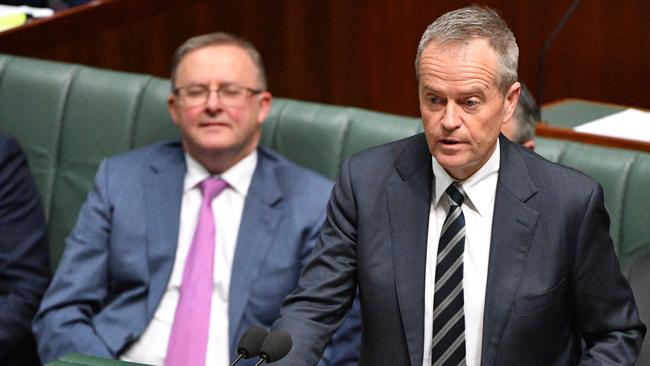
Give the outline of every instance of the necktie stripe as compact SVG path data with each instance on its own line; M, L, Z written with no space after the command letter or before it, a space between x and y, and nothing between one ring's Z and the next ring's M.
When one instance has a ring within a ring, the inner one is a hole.
M462 208L461 210L459 206L452 206L451 212L450 213L445 220L445 221L441 230L441 237L446 232L449 227L456 219L461 213L462 215Z
M449 295L446 296L440 303L436 305L433 314L434 323L438 317L456 298L460 293L462 296L463 292L462 283L458 283L454 288Z
M447 188L446 193L452 202L441 230L436 261L433 319L433 333L431 355L432 365L465 365L465 339L464 334L465 328L463 278L463 257L465 241L465 221L461 206L466 195L461 186L454 183Z
M437 259L437 264L439 264L443 262L451 251L452 251L461 240L464 240L465 233L464 226L459 232L455 234L455 236L450 239L448 244L439 252Z
M441 356L433 364L433 366L446 365L453 365L464 364L465 362L464 350L463 349L462 356L455 354L457 350L459 350L461 346L464 348L465 345L464 330L456 339L451 346L447 348ZM453 360L451 360L451 356L455 356ZM453 361L451 362L447 363L447 361Z
M436 279L436 283L435 287L434 294L438 292L442 287L444 287L448 279L460 269L458 268L462 268L463 261L463 257L459 256L449 269L441 277Z
M464 317L464 313L463 309L458 309L456 313L453 317L451 317L447 323L441 328L439 333L434 335L433 342L435 344L439 343L443 336L445 334L462 318Z

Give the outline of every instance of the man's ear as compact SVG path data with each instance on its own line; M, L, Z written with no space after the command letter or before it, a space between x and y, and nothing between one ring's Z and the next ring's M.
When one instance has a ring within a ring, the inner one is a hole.
M175 95L172 94L168 96L167 101L167 107L174 124L178 125L179 118L178 113L178 100Z
M270 112L272 104L272 96L270 92L263 92L258 96L260 105L258 113L258 117L257 120L260 125L265 121L267 117Z
M504 122L510 120L516 108L521 90L521 85L519 82L515 82L509 89L505 96L504 105L506 111L505 116Z

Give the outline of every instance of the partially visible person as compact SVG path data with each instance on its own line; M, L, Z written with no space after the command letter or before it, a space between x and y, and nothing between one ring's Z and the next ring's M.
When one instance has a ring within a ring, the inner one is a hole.
M539 108L533 96L523 83L521 83L521 89L517 106L511 119L502 125L502 132L507 138L528 148L534 151L535 145L535 129L536 125L541 119Z
M650 324L650 254L647 254L634 261L626 267L625 273L634 294L641 321L648 325ZM650 337L646 336L643 343L639 357L637 361L637 365L642 366L650 365Z
M0 133L0 365L13 366L40 365L36 352L36 346L31 330L31 323L41 298L47 287L50 277L50 266L46 235L46 228L43 210L35 181L30 171L26 157L15 139Z
M329 180L290 161L271 150L259 145L262 125L271 108L272 96L268 91L263 64L259 53L251 43L225 32L192 37L177 49L171 73L172 89L168 101L169 114L181 132L181 141L158 143L105 160L100 165L94 186L82 208L75 228L67 239L64 254L34 323L40 354L45 362L73 352L156 365L229 365L242 334L252 325L270 326L278 317L283 298L296 287L299 274L324 221L326 203L332 186ZM355 313L334 337L322 361L323 365L354 365L359 345L359 316ZM252 365L255 360L244 360L237 365Z

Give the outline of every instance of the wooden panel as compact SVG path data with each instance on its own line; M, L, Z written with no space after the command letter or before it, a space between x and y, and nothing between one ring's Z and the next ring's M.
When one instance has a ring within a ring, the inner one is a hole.
M52 19L40 21L0 34L0 52L80 63L108 68L167 76L172 52L184 40L193 35L221 30L240 34L257 45L266 61L271 89L278 96L336 104L350 105L397 114L419 115L413 61L420 36L429 23L444 12L475 1L439 0L406 0L401 2L382 0L339 1L263 0L232 1L204 0L104 0L62 12ZM647 71L650 58L647 36L650 28L650 1L628 0L615 4L602 0L583 1L547 53L544 101L573 97L650 108L650 75ZM517 36L520 49L520 77L535 93L538 84L536 78L538 58L544 42L573 0L557 0L553 2L486 0L486 4L498 8Z
M545 123L541 123L536 126L536 132L537 136L566 140L603 146L650 152L650 143L646 142L619 138L586 133L577 132L571 129L555 127Z

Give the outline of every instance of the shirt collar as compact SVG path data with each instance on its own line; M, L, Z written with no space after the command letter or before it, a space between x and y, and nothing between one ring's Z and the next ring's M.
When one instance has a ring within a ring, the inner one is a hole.
M255 150L220 175L216 175L228 183L228 188L232 189L244 197L246 196L249 187L251 183L253 174L257 163L257 150ZM211 176L208 170L186 152L185 155L187 170L184 182L184 187L183 191L186 192L198 186L200 182Z
M466 194L466 199L463 203L467 203L469 207L475 210L482 216L490 207L492 199L495 193L496 179L490 179L498 174L500 163L500 143L497 138L496 146L494 151L488 161L475 173L463 181L460 182ZM437 207L447 188L451 184L455 181L436 160L432 155L432 165L434 177L434 207Z

